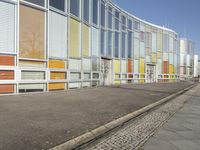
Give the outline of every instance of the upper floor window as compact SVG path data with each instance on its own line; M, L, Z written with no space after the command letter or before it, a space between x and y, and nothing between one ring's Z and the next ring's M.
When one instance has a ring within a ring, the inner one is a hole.
M134 23L134 29L138 31L139 29L139 23L140 22L136 21Z
M26 1L40 6L45 6L45 0L24 0Z
M80 0L70 0L70 13L78 17L80 17Z
M98 25L98 0L93 0L93 23L97 25Z
M104 27L105 27L105 4L103 2L101 5L101 26Z
M59 10L64 11L65 11L65 0L50 0L50 6L51 6Z
M83 3L83 10L84 8L83 13L83 19L88 22L89 22L89 7L90 3L89 2L91 1L87 0L84 0Z
M128 29L131 30L132 30L132 20L129 19L128 22Z

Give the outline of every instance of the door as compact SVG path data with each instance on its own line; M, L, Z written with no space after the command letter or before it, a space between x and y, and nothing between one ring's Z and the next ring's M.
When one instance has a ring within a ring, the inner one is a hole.
M156 81L156 80L155 76L156 78L155 73L155 65L147 64L147 65L146 69L147 67L146 72L146 82L148 83L152 83Z
M102 79L102 85L111 85L112 83L112 65L111 60L107 59L102 59L101 63L101 67Z

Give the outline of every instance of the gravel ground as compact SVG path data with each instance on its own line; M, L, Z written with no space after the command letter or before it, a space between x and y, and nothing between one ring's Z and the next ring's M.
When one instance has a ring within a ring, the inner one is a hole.
M129 122L119 129L110 133L88 145L78 149L93 150L126 150L139 149L141 145L143 145L156 131L157 130L179 110L183 107L184 103L186 103L190 98L191 100L191 94L187 94L191 92L192 91L189 91L184 94L155 109Z

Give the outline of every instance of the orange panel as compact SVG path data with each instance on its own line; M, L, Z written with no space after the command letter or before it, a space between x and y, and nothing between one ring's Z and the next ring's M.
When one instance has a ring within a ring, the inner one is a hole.
M14 56L0 56L0 65L7 66L14 66L15 62L14 64Z
M14 85L12 84L0 84L0 94L10 93L14 93Z
M64 90L65 88L65 83L49 83L49 90Z
M14 71L6 70L0 70L0 80L13 80L14 78Z
M65 62L60 60L49 60L48 64L49 68L65 68Z
M132 60L128 60L128 73L132 73L133 67L132 68L132 63L133 61Z

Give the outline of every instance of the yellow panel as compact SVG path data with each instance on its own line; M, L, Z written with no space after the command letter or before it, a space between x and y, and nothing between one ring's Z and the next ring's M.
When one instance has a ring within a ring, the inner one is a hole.
M145 71L145 67L144 58L140 58L140 73L144 73Z
M89 56L89 27L88 26L84 24L82 30L82 52L83 56Z
M157 59L162 59L162 52L157 52Z
M162 46L163 48L162 42L163 38L162 40L162 33L158 33L157 36L157 49L158 51L162 51Z
M65 83L50 83L48 84L49 90L64 90L65 88Z
M152 53L152 63L156 63L156 58L157 60L156 56L157 57L156 53Z
M49 68L65 68L65 62L60 60L49 60L48 64Z
M50 74L50 78L51 80L58 79L58 80L61 79L66 79L66 73L62 72L51 72Z
M79 58L80 56L80 36L79 38L80 34L80 25L79 27L80 23L79 22L71 18L70 19L70 39L69 37L70 44L69 55L70 57Z
M138 82L141 83L145 83L145 80L142 79Z
M174 70L174 68L172 64L170 64L169 67L169 74L174 74L173 68Z
M120 60L114 60L114 72L116 73L120 73Z

